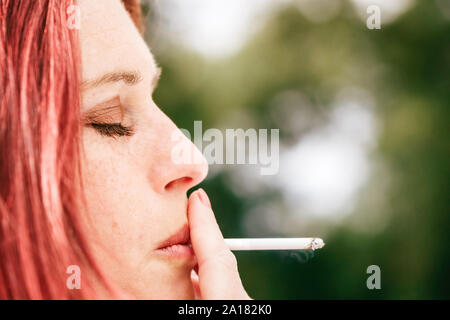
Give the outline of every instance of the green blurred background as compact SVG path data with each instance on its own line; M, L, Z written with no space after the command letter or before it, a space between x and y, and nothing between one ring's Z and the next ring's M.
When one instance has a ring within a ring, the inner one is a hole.
M203 128L280 128L280 169L276 176L261 176L257 165L211 165L207 180L201 185L209 194L218 220L225 237L292 237L321 236L327 245L317 252L236 252L242 280L250 296L257 299L421 299L450 298L449 132L450 70L450 0L365 1L361 0L286 0L282 1L165 0L143 2L148 18L146 38L164 73L154 96L156 103L180 127L193 132L193 120L203 120ZM381 11L381 30L368 30L366 7L372 3L379 4ZM366 285L367 267L374 264L381 268L381 290L369 290Z

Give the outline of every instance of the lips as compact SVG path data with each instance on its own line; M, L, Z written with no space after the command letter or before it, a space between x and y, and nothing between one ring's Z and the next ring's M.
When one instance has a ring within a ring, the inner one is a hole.
M190 231L188 225L183 225L178 231L165 240L161 242L159 246L157 247L156 252L163 255L167 257L176 258L194 258L194 253L190 241Z

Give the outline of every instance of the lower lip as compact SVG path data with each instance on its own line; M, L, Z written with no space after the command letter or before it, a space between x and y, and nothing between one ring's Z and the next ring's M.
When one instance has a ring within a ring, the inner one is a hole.
M156 250L157 252L158 253L167 257L173 258L184 259L191 259L195 257L194 252L191 245L179 244L175 244L177 245L174 245L162 248Z

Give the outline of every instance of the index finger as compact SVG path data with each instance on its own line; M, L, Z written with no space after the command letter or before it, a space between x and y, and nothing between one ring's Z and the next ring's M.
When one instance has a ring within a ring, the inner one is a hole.
M203 189L199 189L190 195L188 205L188 217L189 221L191 242L195 253L197 257L199 266L211 257L218 253L221 253L227 250L229 250L224 241L222 233L218 225L210 204L208 197Z

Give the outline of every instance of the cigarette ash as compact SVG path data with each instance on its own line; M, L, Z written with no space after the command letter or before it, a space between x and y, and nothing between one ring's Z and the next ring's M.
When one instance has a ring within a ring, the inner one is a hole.
M311 249L314 250L319 249L323 247L324 247L325 244L322 239L318 238L313 238L311 242Z

